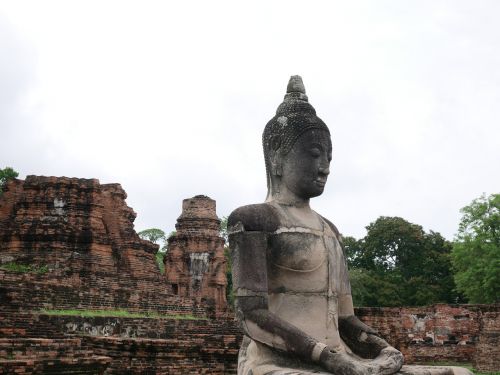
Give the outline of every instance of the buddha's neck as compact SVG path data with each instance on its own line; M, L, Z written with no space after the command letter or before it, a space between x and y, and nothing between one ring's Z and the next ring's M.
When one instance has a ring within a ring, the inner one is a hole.
M285 206L293 207L301 211L311 211L310 204L310 199L299 196L293 191L275 177L272 181L270 189L268 191L266 202L273 202Z
M310 208L309 199L305 200L301 199L284 199L281 197L272 197L270 201L285 206L296 207L294 208L301 209L310 210Z
M297 195L286 189L282 189L278 192L275 192L268 197L267 201L277 203L284 206L288 206L293 207L300 210L311 211L310 204L310 198L302 198L297 196Z

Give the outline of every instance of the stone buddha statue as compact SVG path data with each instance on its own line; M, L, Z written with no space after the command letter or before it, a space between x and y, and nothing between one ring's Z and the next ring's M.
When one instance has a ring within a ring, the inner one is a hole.
M403 366L403 355L356 317L354 312L347 266L339 232L331 222L311 209L310 199L322 194L329 175L332 156L332 144L329 130L308 101L300 76L291 76L284 100L264 129L263 144L267 178L268 193L265 203L239 207L228 218L228 228L233 264L233 284L237 317L245 334L239 355L238 375L291 374L339 374L344 375L367 374L438 374L469 373L466 369L443 367Z

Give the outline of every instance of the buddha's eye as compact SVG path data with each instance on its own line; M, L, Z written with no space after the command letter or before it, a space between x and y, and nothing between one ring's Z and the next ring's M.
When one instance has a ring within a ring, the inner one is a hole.
M315 158L317 158L321 156L321 151L317 148L311 148L310 151L311 156Z

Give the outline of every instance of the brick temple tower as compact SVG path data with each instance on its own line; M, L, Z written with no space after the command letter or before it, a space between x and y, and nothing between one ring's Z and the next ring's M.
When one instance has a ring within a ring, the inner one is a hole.
M226 261L224 255L224 240L219 234L220 221L216 214L216 202L206 196L199 195L182 201L182 212L176 223L176 234L168 239L168 251L164 259L167 282L171 285L174 294L185 297L191 297L204 304L216 314L226 311L227 305L225 293L227 284L226 273Z

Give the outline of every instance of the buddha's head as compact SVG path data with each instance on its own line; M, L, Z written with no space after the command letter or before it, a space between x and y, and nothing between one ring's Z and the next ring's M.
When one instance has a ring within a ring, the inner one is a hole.
M308 101L303 83L300 76L291 76L284 101L278 108L276 114L266 125L263 135L263 145L266 168L268 192L266 201L279 199L281 195L290 193L300 199L308 199L322 194L328 176L332 149L329 129L326 125L316 114L315 110Z

